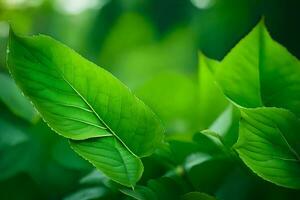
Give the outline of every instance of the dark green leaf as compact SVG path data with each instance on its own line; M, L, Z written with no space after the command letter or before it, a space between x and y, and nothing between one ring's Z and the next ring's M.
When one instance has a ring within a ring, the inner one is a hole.
M192 192L188 193L184 195L183 195L181 199L184 200L216 200L216 198L214 198L214 197L204 193L196 192Z
M124 194L133 198L133 199L140 200L158 200L155 193L149 188L144 186L138 186L133 190L127 189L120 189L120 191Z
M93 188L88 188L82 189L76 192L75 193L64 198L63 200L89 200L98 199L104 196L105 196L108 191L106 188L100 187L91 187Z

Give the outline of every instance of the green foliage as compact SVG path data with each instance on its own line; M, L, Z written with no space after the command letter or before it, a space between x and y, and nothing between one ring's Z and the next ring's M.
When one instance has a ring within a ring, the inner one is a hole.
M0 176L3 185L10 185L10 180L21 180L29 175L30 187L36 187L36 183L59 191L58 197L68 200L85 199L189 200L240 199L285 199L292 195L296 199L300 197L300 134L300 62L282 46L272 39L262 21L247 35L220 61L213 60L200 53L199 62L198 85L192 75L181 69L181 63L189 63L171 56L183 54L185 45L190 46L191 37L184 37L187 30L179 29L163 38L163 43L153 45L155 38L155 31L147 19L134 12L130 12L118 19L102 48L100 59L112 66L112 70L133 89L134 93L111 73L85 59L68 47L47 36L20 37L11 32L8 47L7 62L11 75L24 94L28 97L51 130L41 121L37 123L38 116L27 99L23 97L11 78L4 74L0 74L0 83L10 90L0 90L1 110L5 119L0 118L1 133L0 138L0 168L2 172ZM141 23L142 32L136 32L127 38L126 34ZM162 58L150 63L146 63L148 56ZM43 194L29 194L27 198L40 198ZM162 52L169 52L170 58L166 58ZM118 64L126 67L121 69L117 68ZM120 34L123 41L119 44ZM151 68L153 62L157 68ZM90 162L96 169L91 169ZM139 76L135 80L131 76ZM49 190L41 192L49 194ZM139 68L141 63L145 68ZM54 131L60 135L51 134ZM68 191L66 185L71 185Z
M292 188L300 189L299 180L300 167L299 162L299 136L298 132L300 123L299 119L300 99L300 62L283 47L272 39L265 27L262 20L246 37L239 42L214 70L214 76L224 93L241 111L241 117L239 131L239 138L235 147L241 158L246 164L251 169L260 176L265 179L279 185Z
M259 108L255 109L248 109L242 110L242 118L240 124L239 137L238 141L235 145L235 148L244 162L255 172L263 178L280 185L295 188L300 188L300 166L299 161L300 147L298 130L300 130L300 120L293 114L285 109L273 108Z
M38 36L30 38L21 38L11 32L8 50L8 65L11 73L23 91L31 100L49 126L59 134L71 140L71 145L74 150L114 180L128 186L133 186L140 177L143 170L143 166L139 158L151 154L162 141L163 135L163 129L153 112L141 101L131 93L127 87L109 73L96 65L87 61L67 47L46 36ZM69 59L60 59L62 57Z
M238 43L224 59L222 62L222 66L217 68L215 74L216 79L226 95L235 103L240 106L250 108L266 106L269 107L279 107L289 109L297 115L299 115L300 103L299 95L300 91L299 83L300 79L300 62L283 47L279 44L273 41L265 27L262 20L247 36Z

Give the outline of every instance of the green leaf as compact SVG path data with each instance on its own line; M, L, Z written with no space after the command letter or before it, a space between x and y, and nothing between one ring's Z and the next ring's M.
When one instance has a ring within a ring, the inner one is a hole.
M124 148L116 138L110 137L104 137L102 138L93 138L81 141L72 140L70 143L73 150L83 157L92 163L96 168L101 169L102 172L116 181L122 184L129 183L135 183L141 177L143 170L143 166L141 161L138 157L133 157L131 153Z
M198 103L200 111L200 118L199 122L201 122L204 129L208 128L219 115L224 111L228 104L228 101L222 91L219 87L215 82L214 75L215 68L219 68L220 64L219 62L208 58L200 52L199 57L199 98Z
M250 108L260 107L264 106L269 107L280 107L288 109L300 117L300 62L283 47L272 39L264 25L262 20L248 35L239 42L223 60L220 65L216 68L215 75L216 79L223 91L225 95L229 97L232 101L240 106Z
M20 90L17 87L14 81L8 76L4 74L0 73L0 84L3 89L0 90L0 100L16 115L30 122L35 122L39 119L37 112L34 110L33 105L31 105L29 101L22 95Z
M214 197L204 193L198 192L190 192L188 193L184 195L183 195L181 199L184 200L216 200L216 198L214 198Z
M9 41L8 56L8 65L12 75L24 93L28 96L49 126L59 134L70 139L72 147L78 153L115 181L127 186L133 186L141 176L143 167L139 157L147 156L153 153L156 147L160 145L163 139L163 129L160 122L152 111L140 100L122 83L107 71L88 61L67 47L49 37L41 35L32 37L20 37L11 32Z
M234 167L234 162L226 157L220 156L216 157L212 157L205 160L203 158L203 162L199 162L198 165L193 166L187 173L188 178L191 183L195 189L200 191L202 192L211 193L215 193L221 183L225 180L228 175L228 174Z
M242 109L242 118L240 124L239 137L235 147L241 158L246 164L247 166L264 179L281 186L292 188L300 188L300 137L299 133L300 127L300 120L292 113L284 109L276 108L258 108L254 109Z
M156 179L152 179L147 182L147 186L137 186L136 189L132 190L126 189L120 189L120 191L124 194L133 198L133 199L140 200L162 200L160 199L167 200L172 200L179 199L179 198L182 194L182 190L184 189L179 186L181 186L175 179L167 177L163 177Z
M169 200L173 200L179 197L182 193L183 188L180 187L180 185L175 179L167 177L162 177L158 179L153 179L149 181L148 182L148 186L156 195L158 200L162 199Z
M107 177L101 172L95 169L93 170L89 173L80 179L79 183L82 184L98 184L103 183L108 181Z
M193 138L193 141L197 143L198 149L199 152L206 153L210 155L216 155L222 153L223 144L221 140L221 137L216 133L212 131L208 130L204 130L200 132L195 134Z
M98 199L105 196L108 193L108 189L103 187L92 187L88 188L82 189L64 198L63 200L89 200Z
M2 117L0 117L0 172L1 170L0 177L0 181L11 178L17 174L25 171L28 167L30 163L32 163L34 157L35 145L30 134L29 133L27 125L24 121L18 118L14 115L10 111L6 109L2 109L0 105L0 109Z
M240 112L237 108L230 104L216 119L211 125L208 130L211 131L215 132L220 139L221 139L225 146L230 147L237 141L238 133L238 129L240 116Z
M133 198L133 199L140 200L158 200L155 193L150 188L143 186L137 186L134 190L126 189L128 188L120 189L120 193L121 192L126 195Z
M240 123L239 138L236 147L239 154L243 161L256 173L263 178L279 185L292 188L299 188L299 149L299 145L296 130L299 130L299 122L297 118L300 114L300 62L283 47L272 39L264 25L262 20L246 37L239 42L216 68L214 74L217 81L226 96L230 98L233 103L238 105L241 109L243 118ZM257 110L248 110L243 108L257 108ZM266 107L280 107L278 108L264 108Z

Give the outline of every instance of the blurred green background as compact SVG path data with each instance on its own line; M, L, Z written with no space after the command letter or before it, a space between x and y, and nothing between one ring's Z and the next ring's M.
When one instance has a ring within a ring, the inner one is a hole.
M111 72L126 84L155 111L165 125L167 137L185 138L185 136L209 127L217 115L224 109L223 105L211 106L209 112L199 98L198 61L199 50L211 58L221 60L239 40L248 33L264 15L266 24L273 38L282 44L300 59L300 2L285 0L0 0L0 148L0 199L88 199L85 195L98 197L102 195L106 199L123 199L122 195L104 187L86 186L84 177L93 170L92 166L80 158L70 149L66 140L56 135L43 123L31 106L20 93L8 75L5 62L6 47L10 24L19 35L47 34L71 47L88 59ZM166 167L157 164L151 158L145 160L145 172L142 182L150 178L157 178L166 172ZM226 190L241 190L229 181L224 179L225 188L218 190L222 196ZM280 195L272 195L271 200L291 191L265 186L271 191L284 190ZM242 191L237 199L245 199L246 192ZM242 179L243 184L248 185L254 183L249 180ZM224 195L229 199L234 199L229 193ZM149 169L146 165L151 162Z

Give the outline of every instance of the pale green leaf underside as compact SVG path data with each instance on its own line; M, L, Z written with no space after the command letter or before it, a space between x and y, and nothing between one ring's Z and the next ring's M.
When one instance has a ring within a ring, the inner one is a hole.
M300 120L288 110L277 108L257 108L253 109L246 109L242 110L242 118L240 124L239 137L238 142L234 145L241 158L246 164L251 169L260 176L265 179L279 185L292 188L300 188L300 136L299 132L300 128Z
M226 96L228 96L233 102L242 107L251 108L266 106L267 107L279 107L288 109L293 112L298 116L300 116L300 62L283 47L272 39L265 27L263 22L260 22L248 35L239 42L223 60L218 68L216 68L215 75L216 79Z
M135 172L135 176L129 175L126 170L121 170L128 178L124 179L119 176L114 176L113 172L107 175L114 180L125 185L134 185L138 179L129 178L130 176L135 178L140 177L140 172L143 168L141 162L135 162L138 157L150 155L162 141L163 137L163 129L159 121L152 111L130 92L130 90L111 74L103 69L88 61L67 47L47 36L21 37L16 36L12 33L10 37L8 53L8 65L12 75L26 96L28 96L49 126L62 136L74 140L84 140L92 138L99 138L96 140L100 145L94 145L99 148L99 155L104 151L100 147L102 143L101 139L114 138L117 144L107 142L108 148L114 148L119 147L121 152L127 152L126 157L129 164L138 163L140 169ZM81 145L76 149L79 153L105 173L104 165L99 164L99 160L90 154L84 154L86 146ZM120 154L116 162L122 163L125 154ZM110 154L105 154L106 157L110 157Z

